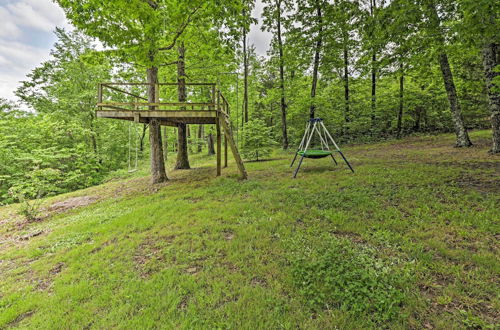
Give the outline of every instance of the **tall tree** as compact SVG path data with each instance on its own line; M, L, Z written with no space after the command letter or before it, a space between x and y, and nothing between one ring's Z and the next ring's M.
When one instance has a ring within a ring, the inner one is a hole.
M448 98L456 135L456 147L468 147L472 145L465 127L461 107L447 53L445 47L446 45L444 33L439 14L436 5L435 0L423 0L423 6L424 12L428 20L428 26L430 34L433 36L436 43L439 64L443 78L445 88Z
M459 3L463 18L462 22L459 25L459 32L470 43L481 49L484 74L488 97L492 131L492 142L491 153L500 153L500 82L499 84L500 71L498 67L500 59L500 49L499 51L500 38L498 32L500 29L499 17L500 9L500 3L497 1L481 0L460 0Z
M316 22L318 30L315 45L313 64L313 73L311 87L311 101L309 113L310 118L315 118L316 106L315 101L320 61L320 54L322 49L323 35L323 29L322 6L322 2L319 0L314 0L314 8L316 12Z
M243 122L246 123L248 122L248 72L249 74L248 66L248 62L247 39L247 30L246 26L243 26L242 31L242 37L243 59L243 76L244 84L243 107ZM243 17L247 16L247 10L243 10Z
M279 78L281 118L282 132L282 148L286 150L288 147L288 140L287 125L286 110L287 106L285 96L284 62L284 51L282 31L282 16L284 8L290 10L290 6L288 2L284 0L268 0L264 1L267 5L264 9L263 15L264 17L264 27L269 31L273 32L277 42L279 61Z
M371 72L371 116L372 128L375 124L376 102L376 93L377 71L377 58L376 60L377 52L376 47L372 46ZM378 22L377 21L377 4L376 0L370 0L370 12L372 20L373 30L377 27ZM372 40L375 36L374 30L372 33Z
M402 129L402 123L404 104L404 70L403 63L404 62L400 61L399 84L399 108L397 120L397 137L401 139Z
M344 119L346 132L352 119L351 108L351 100L350 75L353 64L351 58L355 56L357 48L356 44L359 33L359 28L361 15L358 4L354 2L343 0L336 0L332 5L325 7L328 9L325 14L325 24L326 28L325 39L326 44L324 48L329 50L325 56L325 62L336 71L337 71L342 81L343 89L343 93Z
M406 0L393 0L390 5L380 12L379 24L385 28L379 30L378 37L382 39L391 46L390 51L386 51L385 57L380 59L382 64L385 61L386 66L393 67L399 82L399 93L398 97L399 101L396 134L399 139L402 135L403 123L405 76L406 72L409 68L411 62L417 60L413 57L413 52L418 52L418 46L422 41L417 39L415 36L418 32L416 26L419 19L418 15L419 11L415 4L406 2ZM420 125L420 117L421 111L416 109L418 126Z
M190 168L188 156L187 125L183 123L179 123L177 126L178 130L178 146L177 159L175 167L177 169L188 169ZM178 102L186 102L187 98L186 87L185 57L185 47L184 42L180 42L178 48L177 71L178 93Z

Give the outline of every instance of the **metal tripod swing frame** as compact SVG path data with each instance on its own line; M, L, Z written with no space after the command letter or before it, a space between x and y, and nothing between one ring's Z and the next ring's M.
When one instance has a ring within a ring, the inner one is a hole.
M304 158L306 158L308 148L315 133L317 133L320 138L322 150L329 151L332 159L335 165L339 165L333 155L333 152L338 152L341 156L351 171L354 173L354 171L352 167L325 126L323 122L322 118L311 118L307 123L305 132L302 139L300 144L291 163L290 167L294 167L293 166L300 152L301 153L301 157L298 163L298 165L294 173L293 178L296 178L298 172L302 164ZM331 151L328 141L334 146L335 150Z

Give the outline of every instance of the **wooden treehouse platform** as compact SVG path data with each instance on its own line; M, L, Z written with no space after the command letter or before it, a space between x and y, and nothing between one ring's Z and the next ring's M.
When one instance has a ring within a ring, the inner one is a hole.
M217 165L217 176L221 175L222 154L224 154L224 167L227 167L228 144L230 147L242 178L247 179L247 173L233 137L230 120L230 107L228 101L216 87L215 83L185 83L182 87L177 83L160 83L156 84L144 83L99 83L98 88L98 99L96 117L131 121L138 123L148 124L151 120L156 119L162 125L175 127L179 124L211 124L216 126L217 147L216 151ZM185 88L185 93L191 101L181 102L176 101L178 88ZM154 103L146 97L149 89L154 89ZM222 150L222 135L224 139L224 150Z

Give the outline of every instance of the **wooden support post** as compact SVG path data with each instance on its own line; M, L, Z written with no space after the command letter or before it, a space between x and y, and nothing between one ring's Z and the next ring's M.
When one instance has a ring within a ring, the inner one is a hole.
M228 156L227 133L224 133L224 168L227 168L228 166Z
M220 120L220 116L218 116L216 120L216 129L217 149L217 176L220 176L221 174L221 154L222 150L221 145L221 137Z
M233 138L232 132L227 120L223 117L221 115L220 121L228 140L227 140L232 152L237 165L241 175L242 180L243 179L247 179L248 176L241 157L238 151L237 147Z

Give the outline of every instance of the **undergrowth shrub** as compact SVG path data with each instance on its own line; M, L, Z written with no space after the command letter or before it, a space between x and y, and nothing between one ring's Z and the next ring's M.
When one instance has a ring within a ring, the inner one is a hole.
M271 135L271 131L269 127L267 127L264 121L260 119L256 118L246 123L245 128L243 132L243 138L241 150L242 155L245 159L252 160L260 160L264 157L269 156L271 153L274 142Z
M40 217L41 199L43 192L40 190L36 191L28 191L18 186L12 187L9 191L9 193L15 200L19 202L19 207L17 213L22 216L29 221L35 221Z
M358 246L346 239L337 239L329 237L321 241L318 246L309 246L303 242L294 242L290 259L292 267L292 275L294 284L305 299L308 306L314 311L333 308L348 312L358 317L362 314L373 322L378 323L396 319L401 317L408 290L410 279L408 269L382 260L376 257L374 249L362 246Z

